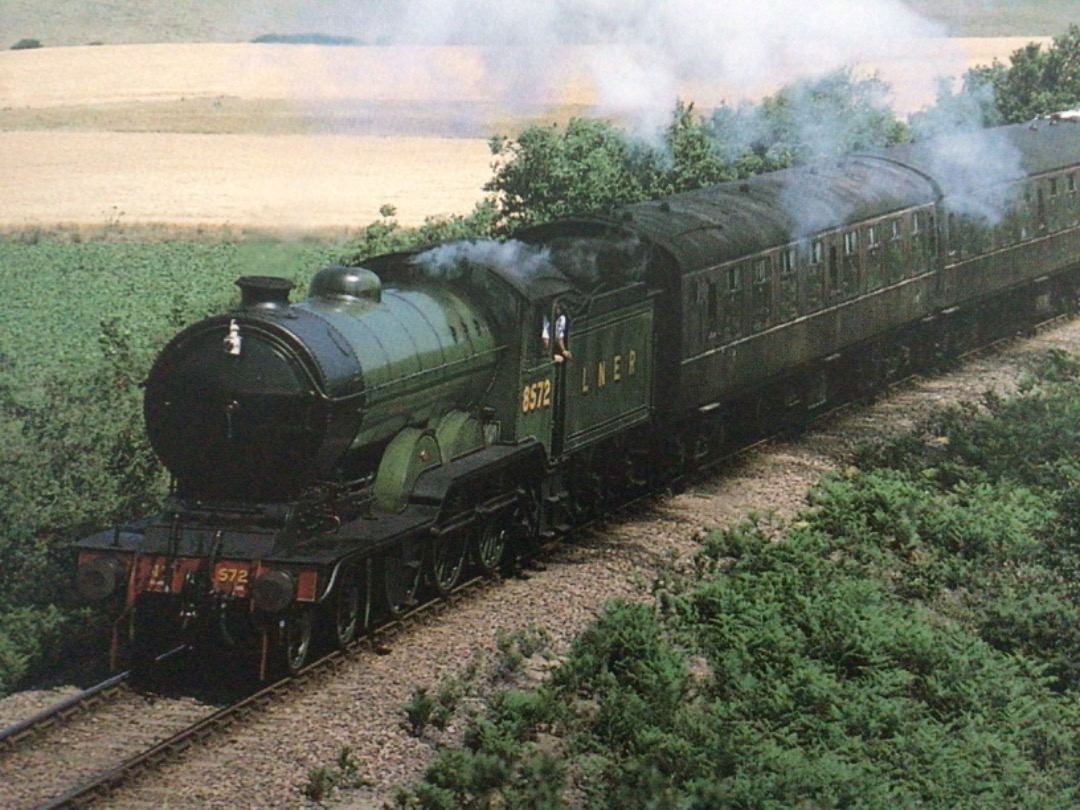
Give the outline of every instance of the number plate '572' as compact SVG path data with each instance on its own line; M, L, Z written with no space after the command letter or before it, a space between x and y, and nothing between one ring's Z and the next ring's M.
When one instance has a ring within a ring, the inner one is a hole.
M214 574L214 590L223 593L231 593L235 596L240 597L246 596L250 581L250 573L248 569L235 564L217 564Z

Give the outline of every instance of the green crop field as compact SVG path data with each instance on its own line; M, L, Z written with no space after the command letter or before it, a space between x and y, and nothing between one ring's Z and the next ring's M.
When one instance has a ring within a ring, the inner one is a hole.
M295 280L301 288L317 268L333 260L332 248L304 243L201 244L188 242L75 244L47 241L30 244L0 241L0 300L5 301L5 316L0 322L0 383L18 396L32 395L36 383L55 372L101 360L100 340L104 323L124 336L136 356L149 358L174 330L202 316L221 309L238 296L233 282L241 275L281 275Z

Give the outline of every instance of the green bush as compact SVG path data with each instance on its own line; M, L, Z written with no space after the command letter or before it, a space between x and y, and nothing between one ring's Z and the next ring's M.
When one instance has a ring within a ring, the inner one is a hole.
M303 795L312 801L320 804L332 798L335 792L340 788L350 789L359 787L365 783L357 777L358 765L350 747L346 746L340 750L334 767L322 766L309 769L307 782L302 788Z
M63 609L51 604L26 606L0 611L0 694L6 694L21 685L28 676L43 669L69 663L86 643L105 644L104 635L96 632L96 619L91 611Z
M1039 43L1031 43L1013 52L1007 65L995 59L991 65L973 68L964 76L965 92L976 95L984 88L992 90L996 109L1005 123L1021 123L1038 117L1076 108L1080 101L1080 26L1074 23L1064 33L1053 38L1051 46L1045 49Z
M415 687L409 701L404 708L407 726L410 734L415 737L422 736L431 719L437 704L436 699L430 695L427 689L423 687Z
M68 579L57 565L71 564L66 544L72 539L153 508L164 491L161 469L148 446L142 424L140 381L146 365L134 357L130 345L114 319L102 322L100 361L48 373L34 397L20 398L14 390L0 388L0 421L5 437L5 451L0 460L0 486L5 492L0 511L0 608L57 600L66 589Z
M912 435L858 453L859 466L814 488L810 508L781 540L754 523L706 535L692 573L666 575L656 588L657 606L615 602L574 642L565 663L535 693L501 693L468 729L465 749L441 751L423 784L409 794L419 807L480 806L526 796L547 755L563 762L536 807L580 806L626 810L665 808L1058 808L1079 803L1075 775L1080 768L1079 609L1075 599L1077 494L1071 428L1080 389L1070 363L1055 358L1012 400L989 397L982 408L943 413Z

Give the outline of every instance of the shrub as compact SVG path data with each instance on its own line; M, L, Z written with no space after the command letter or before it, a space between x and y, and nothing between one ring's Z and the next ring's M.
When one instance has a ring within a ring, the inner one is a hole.
M1079 568L1076 535L1061 528L1056 505L1076 502L1070 435L1055 443L1042 433L1066 427L1079 394L1072 374L1038 378L1015 402L989 398L980 411L944 415L930 435L949 437L942 443L906 438L860 458L876 462L825 480L812 494L812 507L779 542L768 528L751 523L704 537L695 577L670 575L656 591L665 609L615 601L577 640L550 682L533 693L508 692L491 699L488 714L468 728L465 750L442 752L418 795L438 795L450 807L533 797L539 806L560 807L568 794L581 797L582 806L650 809L660 807L1053 807L1075 805L1074 775L1080 764L1080 704L1076 692L1080 623L1071 576ZM555 749L564 763L545 794L520 792ZM1012 465L995 456L1003 448L1016 455ZM1048 484L1072 487L1059 498ZM552 733L558 742L538 743Z
M421 737L427 726L437 705L435 698L431 696L425 687L414 687L410 700L404 708L409 732L413 737Z
M303 792L306 798L316 802L321 802L331 796L335 787L334 777L330 769L324 766L309 769L307 782L304 787Z
M309 769L307 781L302 790L305 797L320 804L331 797L338 788L356 788L361 786L364 782L357 777L358 766L350 747L344 746L340 750L334 767L322 766Z
M65 610L51 604L23 606L0 612L0 695L6 694L20 686L30 674L71 661L88 638L103 644L103 638L94 638L95 616L88 610Z

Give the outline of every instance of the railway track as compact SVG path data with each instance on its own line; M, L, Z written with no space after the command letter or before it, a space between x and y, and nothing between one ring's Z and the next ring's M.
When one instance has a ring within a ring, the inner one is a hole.
M85 792L82 788L99 780L100 775L114 772L120 763L132 761L146 750L207 714L209 708L200 701L189 698L173 698L133 689L127 673L123 673L3 732L6 744L0 754L0 805L13 810L19 808L80 806L56 801L68 795L75 799Z
M394 639L415 625L432 620L442 612L496 584L498 579L477 577L464 582L444 598L422 604L404 616L373 631L344 650L335 650L312 662L299 673L218 705L197 696L149 691L135 684L131 671L120 673L0 731L0 805L7 810L52 810L88 807L103 797L113 795L134 779L180 757L184 752L229 730L273 703L280 703L308 688L316 688L319 681L359 655L384 653ZM180 647L157 659L159 664L183 651Z
M0 731L0 756L27 741L31 740L62 723L70 721L73 716L88 710L97 703L108 700L117 695L126 685L131 675L129 670L109 678L96 685L63 700L39 712Z

